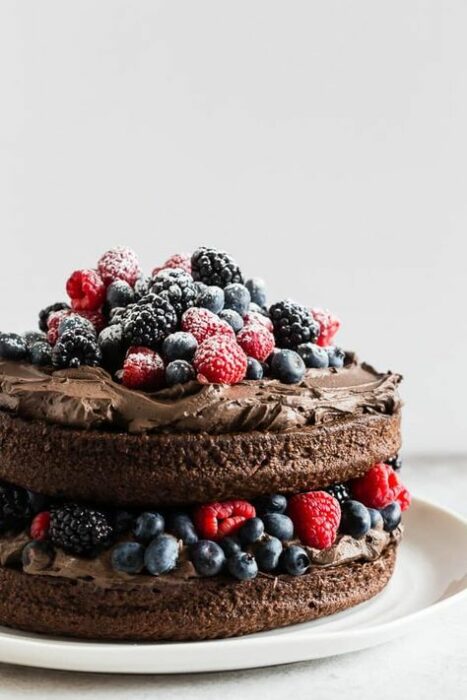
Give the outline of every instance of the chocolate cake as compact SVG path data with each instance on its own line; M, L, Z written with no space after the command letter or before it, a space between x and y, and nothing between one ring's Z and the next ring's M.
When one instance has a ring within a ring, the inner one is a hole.
M144 277L135 254L124 247L105 252L94 269L74 271L66 285L70 301L52 304L39 313L39 332L0 333L0 623L24 630L86 638L124 640L196 640L239 635L315 619L353 606L378 594L391 578L402 533L401 512L410 505L410 496L400 480L400 375L379 372L333 344L340 324L332 313L286 300L267 306L264 282L258 278L246 279L231 255L203 246L191 256L176 255Z

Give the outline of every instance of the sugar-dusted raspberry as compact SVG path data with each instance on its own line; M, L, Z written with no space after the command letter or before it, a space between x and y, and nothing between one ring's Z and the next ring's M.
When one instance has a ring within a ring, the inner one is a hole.
M375 508L384 508L395 500L399 503L402 510L406 510L409 506L411 501L411 495L401 481L399 476L392 467L381 462L374 465L363 477L356 479L351 482L351 489L353 497L368 507Z
M30 530L30 535L33 540L38 541L43 541L48 539L49 530L51 518L50 512L44 511L37 514L33 519L31 523Z
M320 330L316 344L322 347L332 345L333 339L340 327L341 323L339 319L333 315L330 311L317 308L311 309L311 313L315 321L319 324Z
M318 549L325 549L331 547L335 542L341 518L341 508L336 498L324 491L313 491L306 493L298 494L289 499L288 512L294 524L295 531L303 544Z
M217 541L227 536L235 533L243 524L248 519L255 517L256 513L255 509L249 502L242 500L230 500L232 501L218 502L201 505L195 511L193 520L198 534L201 538Z
M257 322L247 324L237 335L237 342L247 355L256 359L262 362L271 354L275 346L274 335L263 325Z
M97 333L98 333L105 327L106 323L105 317L101 308L93 310L79 310L79 315L88 320L92 323Z
M164 381L165 372L163 360L156 352L144 347L131 347L128 351L123 365L122 382L127 388L149 391L154 391L161 387Z
M130 248L121 246L117 246L103 254L98 262L98 269L103 281L107 286L117 279L123 280L133 287L141 275L141 267L135 252Z
M270 318L265 315L255 311L249 311L243 318L245 326L253 323L258 323L266 327L269 331L273 332L273 324Z
M155 277L160 270L178 268L183 270L191 275L191 256L186 253L182 253L178 254L174 254L169 258L160 266L153 269L152 273L152 277Z
M52 312L49 314L47 324L47 339L49 344L53 346L57 342L58 336L58 328L62 320L73 313L71 309L67 308Z
M241 381L245 376L247 368L247 357L245 353L235 340L224 336L213 336L205 340L198 348L194 357L193 364L198 373L198 381L210 383L229 384L235 384Z
M105 300L105 285L101 277L97 271L92 269L84 269L74 271L67 281L66 286L66 290L71 300L72 307L75 311L84 310L92 310L100 308L103 304Z
M181 327L184 332L191 333L196 339L199 344L209 337L219 335L234 339L235 335L231 326L212 312L205 308L192 307L183 314L181 322Z

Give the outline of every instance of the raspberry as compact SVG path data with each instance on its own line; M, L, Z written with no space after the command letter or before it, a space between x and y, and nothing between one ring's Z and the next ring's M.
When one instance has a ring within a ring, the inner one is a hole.
M232 339L220 336L214 336L207 339L200 345L195 354L193 364L198 373L198 381L211 383L228 384L235 384L241 381L245 376L247 368L247 357L241 347Z
M51 313L61 310L71 309L68 304L63 302L57 302L46 307L39 312L39 322L38 324L41 331L47 332L48 326L48 320Z
M168 258L163 265L159 267L155 267L152 272L152 277L155 277L161 270L177 268L181 269L191 275L191 255L184 253L175 254Z
M241 500L230 500L232 501L218 502L203 505L198 507L195 512L193 520L199 536L204 539L217 541L227 536L235 533L243 524L246 520L256 516L256 512L254 507L249 502Z
M44 511L37 514L33 519L30 528L30 535L33 540L38 541L43 541L49 538L48 537L51 518L50 512Z
M86 310L95 310L102 306L105 300L105 285L98 272L91 269L73 271L66 284L66 290L71 300L72 307L75 311Z
M176 329L177 323L177 316L174 308L168 301L155 294L150 294L145 297L149 303L139 303L128 308L122 319L123 336L128 346L142 346L154 349L158 347L166 337Z
M219 335L229 337L233 339L235 335L231 326L207 309L202 308L192 307L183 314L181 322L181 327L183 331L190 333L195 337L199 344L209 337Z
M198 295L197 290L190 274L181 269L167 269L159 272L155 277L152 283L151 292L159 295L169 301L175 309L179 317L189 308L194 306ZM146 297L142 298L141 303L145 303Z
M289 300L285 300L277 303L270 307L270 315L274 328L274 332L277 347L295 350L301 343L311 342L315 342L319 334L319 325L313 318L309 310L304 307Z
M249 323L237 335L237 342L247 355L256 359L262 362L271 354L274 348L274 336L265 326L258 323Z
M322 347L331 345L334 337L339 329L341 324L340 320L336 317L328 310L315 308L310 310L315 321L319 324L320 330L318 338L316 341L317 345Z
M128 351L123 367L122 381L125 386L131 389L136 389L150 391L156 390L163 384L165 373L163 360L156 352L144 347L131 347Z
M107 286L115 280L119 279L125 281L133 287L141 275L141 268L137 257L134 251L127 247L118 246L108 251L102 255L98 262L98 269L102 279Z
M311 491L311 492L295 495L289 500L288 512L294 524L295 530L303 544L318 549L325 549L331 547L335 541L341 517L341 511L339 503L333 496L324 491Z
M229 284L234 283L243 283L243 278L239 268L231 256L223 251L218 250L201 246L193 254L191 261L193 280L204 282L204 284L217 286L223 288Z
M73 313L71 309L67 308L59 310L53 312L48 316L47 335L47 339L49 343L53 346L57 342L58 336L58 329L60 324L63 319Z
M362 477L351 482L351 488L354 498L358 500L368 507L377 508L384 508L395 500L400 504L401 510L405 510L409 507L411 500L410 494L402 483L398 474L388 465L381 462L376 464Z
M273 325L271 319L267 316L258 312L253 311L249 311L243 318L245 326L253 323L258 323L266 327L269 331L273 332Z

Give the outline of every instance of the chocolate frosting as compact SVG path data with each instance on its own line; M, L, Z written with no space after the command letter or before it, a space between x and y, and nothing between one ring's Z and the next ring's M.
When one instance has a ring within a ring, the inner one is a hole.
M401 407L396 388L401 379L400 375L389 372L380 374L367 364L360 364L352 354L348 354L346 364L342 369L309 369L301 384L289 385L270 379L242 382L236 385L202 384L195 381L151 393L131 390L119 384L103 369L86 367L56 371L36 367L30 364L0 360L0 408L24 417L81 429L106 428L133 433L156 432L205 432L213 434L258 430L269 431L286 431L306 426L328 423L340 418L372 413L393 414Z

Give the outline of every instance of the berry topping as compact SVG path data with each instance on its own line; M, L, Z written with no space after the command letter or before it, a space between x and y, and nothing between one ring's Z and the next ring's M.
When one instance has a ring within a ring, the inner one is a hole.
M57 332L59 337L68 331L78 331L84 334L88 334L92 337L96 337L96 331L94 326L89 320L78 314L71 313L61 318L58 325Z
M243 320L245 325L256 324L260 324L266 327L269 331L273 332L273 325L271 319L267 316L259 312L250 310L244 317Z
M190 553L193 564L198 574L205 577L209 577L219 574L223 568L225 563L225 555L223 550L216 542L208 540L201 540L190 547Z
M31 363L38 366L44 366L52 364L52 348L48 342L38 342L33 344L29 351Z
M245 285L248 290L250 294L251 301L261 307L265 307L267 300L266 289L266 285L263 279L256 277L250 279L246 281Z
M183 384L195 380L196 374L191 364L184 360L175 360L167 365L165 372L165 378L167 386L173 386L177 384Z
M135 293L131 285L126 281L117 279L110 284L107 289L106 296L107 302L110 308L125 307L134 302L135 298Z
M304 361L306 367L311 368L327 368L329 365L329 355L326 350L313 343L303 343L297 347L297 351Z
M170 523L170 531L177 539L181 540L184 544L189 545L196 543L198 539L192 519L186 513L177 513L172 516Z
M115 546L112 551L111 558L111 564L114 571L129 574L138 574L144 569L144 558L145 548L140 544L136 542L124 542Z
M310 565L310 561L306 552L302 547L295 545L291 545L284 550L280 558L280 565L283 570L290 575L295 576L299 576L305 574Z
M346 501L350 499L349 492L345 484L341 483L337 483L325 488L324 490L338 500L341 505Z
M351 482L351 488L354 498L368 507L381 509L385 507L394 501L398 501L402 510L406 510L410 504L411 498L409 493L402 483L398 474L389 466L381 462L376 464L362 477Z
M52 363L55 368L76 368L82 365L95 366L99 365L103 357L96 338L87 332L82 332L78 328L76 331L70 330L66 331L60 336L55 345L52 352Z
M80 310L79 315L86 319L90 321L94 327L98 334L106 325L106 320L103 313L102 309L96 309L94 310Z
M133 534L136 540L144 543L150 541L159 535L163 533L165 526L165 522L163 516L156 512L144 512L136 518L133 528Z
M231 309L224 309L219 313L219 317L230 325L234 332L237 333L242 329L244 325L244 321L238 312Z
M329 366L335 368L341 368L344 366L345 358L345 353L342 349L335 346L329 346L325 348L328 355Z
M122 382L127 388L148 391L155 391L163 385L165 373L163 360L157 353L147 348L141 347L131 347L128 352L123 365Z
M270 512L264 515L263 519L265 530L268 534L277 538L282 541L291 540L294 534L294 525L290 517L278 512Z
M63 309L53 312L51 312L48 318L47 341L53 346L57 341L59 332L58 330L61 322L64 318L73 313L70 309Z
M251 357L247 357L247 366L246 379L253 380L257 380L262 379L264 374L263 365L259 361Z
M64 302L57 302L46 307L39 312L39 321L38 323L40 331L47 332L48 328L48 320L51 313L62 310L71 310L68 304Z
M371 525L371 529L382 530L384 525L383 519L380 511L376 509L372 508L367 508L370 516Z
M102 512L75 504L68 504L52 508L49 533L50 539L54 546L63 549L66 553L88 556L93 556L101 549L109 545L113 535L113 530L106 517Z
M247 520L241 527L238 531L238 536L241 543L245 545L252 544L256 542L261 538L264 533L264 525L261 519L257 517L255 517Z
M179 554L179 548L177 540L171 535L163 534L152 540L146 549L144 557L145 565L149 573L156 576L167 573L174 569L177 563Z
M196 281L200 281L208 285L215 285L223 288L232 283L243 283L243 278L239 268L231 256L223 251L201 246L193 253L191 261L193 278Z
M224 289L225 298L224 307L236 311L243 317L247 313L251 300L249 291L244 285L237 283L227 285Z
M228 535L237 532L247 519L254 518L256 514L255 509L251 504L243 500L230 500L232 501L218 502L199 506L194 513L194 521L197 532L203 538L217 541Z
M270 572L278 567L281 554L283 550L282 542L277 537L270 537L258 545L255 550L255 555L259 569L264 572Z
M227 561L227 567L230 574L238 580L250 580L255 578L258 573L258 566L255 558L251 553L243 552L239 552L232 555Z
M28 349L26 341L21 335L14 333L0 333L0 358L10 360L14 360L19 361L27 358L28 354Z
M247 367L247 357L242 349L233 339L222 336L214 336L202 342L195 354L193 362L194 366L198 373L198 380L202 382L224 384L235 384L242 380L245 376Z
M168 336L164 341L162 347L162 353L165 359L169 362L176 360L186 360L188 363L192 361L198 345L196 338L191 333L183 332L177 332Z
M340 526L340 530L343 534L347 534L357 539L364 537L371 528L371 517L367 508L360 502L352 500L347 500L342 506L342 513Z
M33 540L39 541L43 541L48 539L51 516L49 512L45 511L37 514L33 519L31 523L30 530L30 535Z
M32 565L34 567L34 571L40 571L49 567L53 559L54 554L53 549L48 542L42 541L30 541L24 547L21 554L22 565L26 568Z
M189 308L194 306L197 299L198 294L192 278L188 273L181 269L167 269L159 272L153 280L151 288L151 293L158 295L168 301L173 307L179 317ZM146 299L150 300L151 294L147 297L143 297L140 303L144 303Z
M223 289L216 286L208 286L198 294L196 305L202 308L205 308L216 314L220 313L223 310L225 298Z
M256 359L262 362L271 354L274 348L274 335L263 325L257 323L255 324L248 324L237 334L237 342L247 355Z
M94 310L100 308L105 300L105 284L96 270L88 269L74 271L66 283L66 290L71 300L71 305L74 310Z
M398 501L394 501L382 509L380 511L383 521L385 531L391 532L398 527L401 521L401 507Z
M311 311L312 316L319 325L319 335L316 341L317 345L322 346L327 346L331 345L335 335L339 329L341 324L338 318L336 317L328 310L313 308Z
M341 517L341 509L338 501L326 491L311 491L311 492L295 495L289 500L288 509L289 514L294 524L296 533L300 539L305 545L319 549L329 548L335 541Z
M181 327L183 331L190 333L194 336L199 344L209 337L217 335L226 336L233 339L234 333L230 325L224 321L207 309L195 308L191 308L183 314L181 322Z
M278 350L272 355L271 366L271 371L273 376L282 382L288 384L292 384L301 382L305 374L306 369L303 361L299 354L292 350Z
M230 537L226 536L219 543L225 554L227 558L228 557L235 553L242 551L242 548L239 540L237 536Z
M141 275L141 269L136 255L131 248L118 246L112 249L103 254L98 262L98 269L102 279L106 285L110 285L113 281L118 279L126 282L133 287Z
M115 372L122 367L126 354L123 339L123 330L121 325L117 324L108 326L101 331L98 337L98 343L102 353L103 363L106 368L111 372Z
M145 299L151 298L149 303L140 303L128 309L127 313L124 314L122 322L124 338L128 345L143 346L154 349L157 349L164 339L177 328L177 316L174 308L167 300L157 295L148 295Z
M178 268L183 270L189 274L191 274L191 255L184 253L179 254L175 254L168 258L162 266L154 268L152 272L152 276L155 277L161 270Z
M270 513L277 513L284 514L287 508L287 498L280 494L273 494L260 497L255 503L256 509L259 515L264 515Z
M23 337L28 349L30 349L35 344L39 342L47 342L47 336L45 332L35 331L28 331L23 333Z
M288 300L276 303L270 307L270 316L273 324L277 347L291 349L296 349L300 344L310 342L314 343L317 339L319 334L319 326L312 316L309 310L305 307Z

